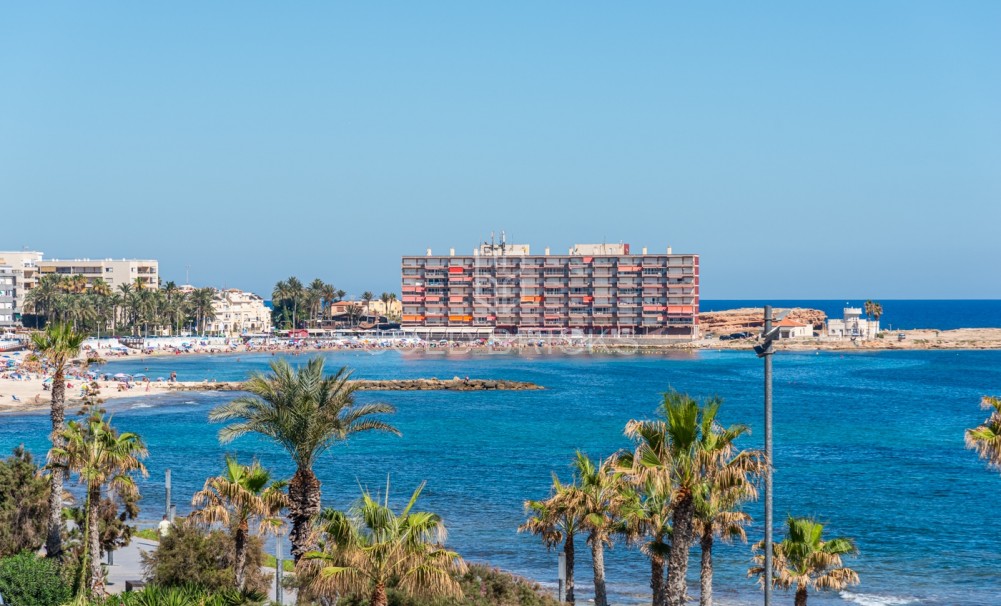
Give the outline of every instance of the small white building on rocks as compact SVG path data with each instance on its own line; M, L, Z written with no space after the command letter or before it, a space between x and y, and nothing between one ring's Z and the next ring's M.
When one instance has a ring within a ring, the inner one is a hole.
M863 317L863 308L845 307L843 319L829 319L827 325L827 333L828 337L847 338L866 340L875 338L880 329L878 320L873 320Z
M784 318L775 325L779 328L779 339L783 339L806 338L813 337L813 326L808 324L795 321L788 318Z

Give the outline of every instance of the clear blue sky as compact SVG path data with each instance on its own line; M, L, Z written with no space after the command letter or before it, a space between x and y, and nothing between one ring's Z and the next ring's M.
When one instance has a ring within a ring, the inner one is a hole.
M150 257L159 259L163 277L181 282L189 264L193 283L269 292L277 279L322 277L349 292L399 290L400 255L471 249L493 230L507 230L509 240L562 251L575 242L616 242L702 254L703 298L1001 298L1001 2L906 2L705 4L548 2L252 3L7 3L0 21L0 249L31 247L54 257Z

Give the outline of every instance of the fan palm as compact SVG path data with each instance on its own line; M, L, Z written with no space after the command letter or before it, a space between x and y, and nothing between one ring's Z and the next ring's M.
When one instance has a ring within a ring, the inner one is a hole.
M194 517L207 523L217 523L234 526L234 570L237 589L244 590L247 541L250 533L250 521L255 518L259 521L258 532L277 531L281 525L279 517L281 510L289 505L288 499L282 490L285 484L271 482L271 475L256 460L249 466L240 465L235 458L227 456L225 474L207 479L203 488L193 496L192 505L199 508L193 513Z
M713 602L713 561L712 554L715 539L720 538L725 541L736 539L746 542L744 526L751 521L751 517L739 509L740 503L758 498L756 482L767 468L763 453L756 450L742 451L734 455L733 439L748 430L742 426L735 426L736 431L728 432L714 426L710 431L709 438L704 440L703 452L704 456L702 491L696 492L694 526L696 535L700 537L701 558L700 575L700 606L711 606Z
M649 539L641 548L650 560L651 568L651 587L653 594L653 606L664 606L666 602L665 571L666 559L670 552L670 545L667 541L671 533L671 519L674 496L670 448L666 423L662 420L633 420L626 424L625 434L636 443L633 451L621 454L618 460L619 467L627 474L631 482L640 491L642 498L638 508L629 512L629 517L638 534Z
M672 390L665 394L660 409L664 421L631 422L626 431L646 444L640 458L647 475L653 477L661 477L660 481L670 485L673 492L671 527L672 535L668 558L666 596L669 606L683 606L686 596L686 579L689 553L695 537L694 519L697 494L703 490L706 481L705 470L713 462L713 451L731 443L747 429L739 424L728 428L718 428L716 419L722 400L715 396L701 404L689 396Z
M575 586L574 574L575 564L575 535L582 530L581 493L575 484L563 484L554 473L552 492L549 498L541 501L525 501L526 511L532 516L517 530L540 536L548 550L562 543L566 572L564 601L572 606L575 602L574 590Z
M44 332L32 334L32 344L38 355L46 360L53 368L50 405L51 432L50 437L53 449L60 448L64 445L63 433L65 418L65 372L69 362L79 354L85 335L75 332L70 325L54 323L47 326ZM46 546L48 557L62 558L62 548L63 472L54 468L50 473L51 487L49 498L49 522L47 531Z
M443 547L446 534L441 518L437 514L412 510L424 487L423 482L414 492L401 512L395 513L389 505L388 492L382 503L364 490L361 499L352 509L348 516L333 514L328 516L322 530L327 539L322 550L309 552L296 568L305 581L306 592L320 596L348 592L369 593L371 606L388 606L387 589L391 584L409 595L462 598L462 588L452 574L465 572L465 565L458 554Z
M607 606L607 599L604 560L604 547L611 544L613 536L623 528L622 513L635 502L635 494L627 489L623 474L615 468L615 458L609 458L596 465L583 453L578 450L573 464L579 487L579 510L582 528L588 532L587 541L591 548L595 596L595 606Z
M981 408L991 411L988 417L980 426L965 430L965 443L968 448L976 451L979 457L987 462L988 467L1001 471L1001 398L992 396L984 396L981 401Z
M272 362L270 374L256 373L243 386L249 394L217 407L208 415L211 421L232 423L219 432L220 441L226 443L247 433L257 433L267 437L287 450L296 466L296 471L289 484L292 555L296 561L307 551L309 524L321 508L321 484L312 470L317 458L334 444L358 433L372 431L383 431L399 435L397 428L371 415L394 413L395 408L387 404L375 403L356 405L353 397L357 386L349 382L350 371L344 366L331 376L324 376L324 358L316 357L296 370L284 358Z
M857 550L852 540L847 538L822 539L824 525L811 519L789 517L786 537L779 543L773 544L774 586L786 589L795 588L795 606L806 606L809 587L815 590L829 589L837 591L859 583L858 573L842 564L842 556L856 554ZM758 555L754 558L757 565L749 570L748 576L757 576L760 583L764 580L763 555ZM763 542L754 546L757 551L763 550Z
M100 413L94 412L83 421L70 421L62 434L64 442L62 446L53 448L50 452L51 463L58 468L77 473L81 483L86 485L84 552L77 585L78 594L89 593L94 596L103 593L103 576L100 557L101 549L98 516L103 489L106 485L123 497L137 497L139 492L131 473L138 472L145 476L147 471L141 460L147 456L147 450L138 434L128 432L118 433Z

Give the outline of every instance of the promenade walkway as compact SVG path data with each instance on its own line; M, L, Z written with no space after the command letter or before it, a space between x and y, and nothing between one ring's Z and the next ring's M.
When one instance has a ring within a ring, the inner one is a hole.
M126 588L126 581L135 581L143 579L141 553L156 550L157 542L141 538L133 538L129 546L117 551L113 555L114 564L107 566L108 573L107 586L107 591L112 594L118 594L124 592ZM282 604L295 605L295 592L291 590L285 590ZM273 600L275 596L273 581L268 597ZM271 568L263 568L273 577L275 570Z

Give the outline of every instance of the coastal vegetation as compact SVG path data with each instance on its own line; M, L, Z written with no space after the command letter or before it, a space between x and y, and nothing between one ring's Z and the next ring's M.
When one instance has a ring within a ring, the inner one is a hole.
M843 566L842 556L858 553L854 543L851 539L841 537L823 540L824 525L812 519L788 517L785 539L773 544L773 583L776 588L795 589L794 606L807 606L808 589L840 591L851 585L859 584L859 576L854 570ZM756 565L749 570L748 575L757 577L761 583L764 578L764 555L760 554L754 557ZM754 550L763 551L763 543L757 543Z
M51 432L50 436L53 452L65 447L65 372L71 360L79 354L85 336L64 323L55 323L47 326L44 332L32 334L32 343L39 356L50 365L52 374L50 405ZM62 517L64 472L56 466L50 470L49 516L46 543L47 557L61 558L63 550L62 544L63 524Z
M400 434L397 428L373 416L395 412L395 408L387 404L376 403L357 405L354 399L355 385L349 382L350 373L345 366L332 375L324 375L324 358L316 357L296 370L284 359L273 361L270 373L255 373L243 387L248 393L212 410L208 418L214 422L230 422L219 433L220 440L225 444L251 432L266 437L285 449L297 467L288 487L291 552L296 562L311 548L310 525L321 509L321 485L313 470L317 457L336 443L358 433L376 431Z
M215 317L213 306L214 288L200 288L184 292L172 281L166 282L161 288L151 289L139 280L132 284L121 284L116 290L99 278L90 283L82 276L64 276L51 274L43 276L35 287L28 291L25 298L25 325L38 328L50 323L69 324L75 331L98 336L128 334L134 335L161 334L178 335L183 332L204 332L207 323Z
M458 554L445 548L446 531L441 518L435 513L413 510L425 484L418 486L400 512L394 512L389 503L389 483L382 501L365 489L356 504L346 513L328 509L319 517L317 526L319 550L310 551L298 562L299 588L305 598L316 600L334 599L343 594L369 595L369 606L388 606L387 590L391 586L409 595L431 598L435 597L458 598L462 596L462 587L455 577L465 572L465 564Z
M965 445L976 452L980 458L986 461L989 467L1001 471L1001 397L985 396L981 400L981 408L990 411L988 418L979 426L965 430Z
M147 474L142 460L148 454L145 446L139 435L129 432L119 433L99 411L94 411L83 421L70 421L62 434L62 445L53 447L49 455L55 471L64 470L78 474L80 483L85 485L84 524L82 558L75 584L77 594L87 593L93 595L103 595L104 579L100 558L102 552L99 528L99 511L105 487L113 489L116 494L131 497L139 496L133 473Z
M241 590L245 588L245 573L248 542L250 538L250 522L255 519L258 523L258 533L276 533L281 527L280 512L289 506L289 500L283 491L284 482L271 482L270 473L256 462L249 466L240 465L235 458L227 456L224 474L206 480L204 488L193 496L192 505L198 508L193 513L194 518L210 524L216 523L233 528L233 548L235 582L236 588Z
M334 319L334 304L342 302L347 293L318 278L306 285L294 275L276 283L271 293L273 309L272 320L275 327L281 329L293 329L318 327ZM362 305L354 303L345 306L344 310L349 324L355 325L363 314L370 314L372 301L378 299L383 303L383 309L388 311L391 303L397 300L397 294L384 292L377 297L370 291L365 291L361 296Z
M718 417L723 401L716 396L701 402L687 395L672 391L665 394L656 419L628 421L624 433L634 443L632 448L618 452L597 464L579 451L572 463L572 479L564 484L555 473L549 498L525 502L529 518L519 529L539 536L548 549L564 544L567 573L566 603L573 604L573 535L585 534L592 549L596 605L606 603L603 549L617 536L638 547L649 560L652 606L681 605L688 599L686 581L689 553L696 540L701 548L700 575L700 606L713 605L713 548L716 540L746 540L746 529L751 520L741 505L757 497L757 483L768 467L762 451L738 448L737 441L750 432L746 425L722 425ZM788 572L779 577L795 584L808 577L815 588L834 587L835 579L857 583L857 574L841 569L840 556L854 552L841 538L820 544L819 534L808 546L832 557L820 563L819 556L810 556L811 565L804 569L798 560L789 560L800 576ZM791 530L787 544L791 559L800 555L799 536ZM798 523L796 533L804 528Z

